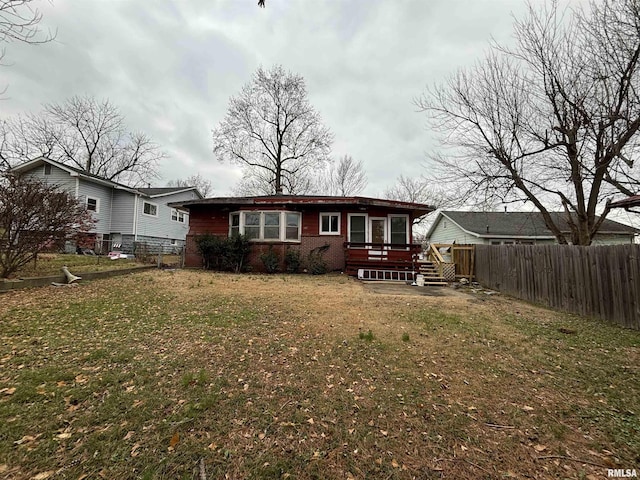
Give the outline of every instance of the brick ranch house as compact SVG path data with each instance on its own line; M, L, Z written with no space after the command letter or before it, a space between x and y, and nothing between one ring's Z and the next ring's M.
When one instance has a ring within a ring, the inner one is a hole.
M248 261L255 272L265 270L259 256L272 247L282 261L288 248L297 249L303 259L313 250L324 247L324 258L330 270L344 271L349 274L356 274L358 268L374 268L400 270L410 270L421 245L413 244L413 221L435 209L427 205L390 200L360 197L305 196L275 195L272 196L211 198L172 203L171 207L189 209L189 231L187 236L185 266L202 267L202 259L197 249L195 237L205 234L228 236L239 233L248 237L254 244Z

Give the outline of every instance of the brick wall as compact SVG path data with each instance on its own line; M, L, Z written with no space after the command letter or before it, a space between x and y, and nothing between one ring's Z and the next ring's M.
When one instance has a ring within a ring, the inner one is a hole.
M328 244L329 248L324 254L324 258L330 271L339 270L343 270L345 265L345 257L343 244L344 240L341 236L303 236L300 243L278 243L258 242L252 243L251 252L249 256L249 264L254 272L264 272L264 266L260 256L265 253L272 247L274 252L278 255L281 263L281 270L285 271L284 259L287 249L296 250L300 252L302 264L304 269L306 262L306 258L313 249L324 246ZM185 259L185 265L188 267L203 267L202 258L198 252L195 242L195 236L191 234L187 236L187 247Z

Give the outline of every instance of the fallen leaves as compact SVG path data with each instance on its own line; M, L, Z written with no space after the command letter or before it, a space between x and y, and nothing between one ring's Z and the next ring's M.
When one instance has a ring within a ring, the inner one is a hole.
M171 450L175 449L175 448L180 441L180 437L179 433L176 432L171 438L169 444L169 450Z
M15 393L16 389L16 387L12 387L10 388L4 388L0 389L0 394L5 395L12 395Z
M139 455L139 451L138 450L140 449L141 445L140 443L135 443L132 447L130 451L130 456L132 457L136 457Z

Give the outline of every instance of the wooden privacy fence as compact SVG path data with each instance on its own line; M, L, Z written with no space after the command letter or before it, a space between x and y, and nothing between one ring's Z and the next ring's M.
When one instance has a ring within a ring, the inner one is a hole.
M522 299L543 304L551 307L584 315L600 317L630 328L640 329L640 245L627 244L606 246L530 245L476 246L475 270L477 282L485 286Z

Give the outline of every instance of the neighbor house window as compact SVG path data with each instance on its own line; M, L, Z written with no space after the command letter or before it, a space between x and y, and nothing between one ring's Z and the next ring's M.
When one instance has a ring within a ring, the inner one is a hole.
M90 211L92 211L98 213L99 209L99 199L91 197L87 197L86 202L86 209Z
M174 222L175 221L182 223L185 223L186 214L176 209L171 209L171 218Z
M143 204L143 213L150 216L154 216L157 217L157 209L158 209L157 205L149 202L144 201Z
M407 244L408 242L409 231L408 226L408 217L405 215L391 215L390 218L391 244Z
M320 213L320 235L340 235L340 213Z
M349 216L349 237L347 241L357 243L366 243L366 215L359 215L353 214Z
M252 211L250 212L235 212L230 214L229 221L229 235L242 234L246 236L249 240L264 241L300 241L300 232L301 218L300 213L279 211L268 211L260 212Z
M52 169L52 168L51 164L45 164L44 167L44 175L51 175Z

